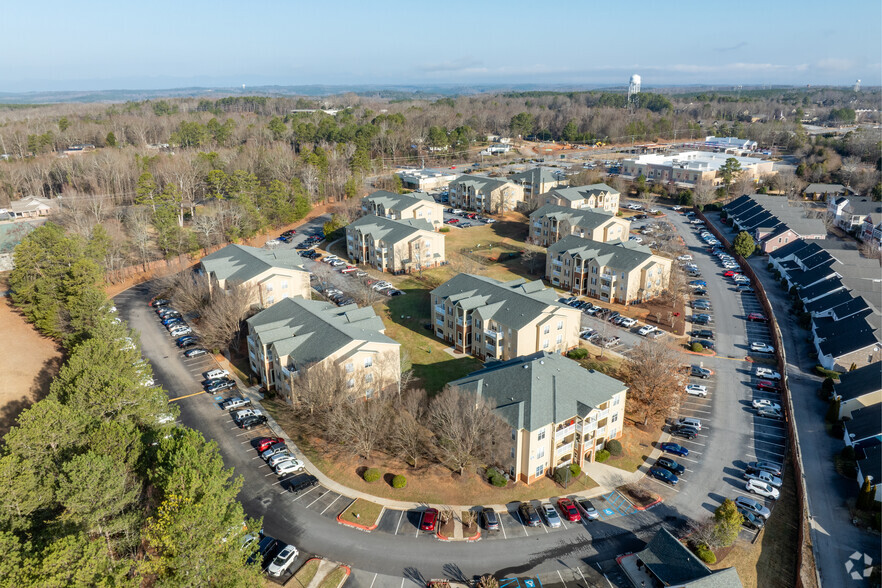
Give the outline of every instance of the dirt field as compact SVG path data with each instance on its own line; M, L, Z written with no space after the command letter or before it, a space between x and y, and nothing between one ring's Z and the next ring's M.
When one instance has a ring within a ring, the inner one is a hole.
M55 342L38 334L11 305L11 301L5 297L0 297L0 330L3 334L4 349L0 356L0 372L3 376L0 380L0 437L6 434L22 410L46 395L52 379L56 374L62 362L61 349Z

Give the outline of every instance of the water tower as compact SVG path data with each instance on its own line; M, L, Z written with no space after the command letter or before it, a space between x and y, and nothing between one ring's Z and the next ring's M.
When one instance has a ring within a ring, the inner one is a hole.
M854 88L854 92L860 92L861 86L861 81L859 78L854 85L853 90Z
M640 93L641 83L641 76L637 74L633 74L630 78L628 89L628 102L630 102L632 97Z

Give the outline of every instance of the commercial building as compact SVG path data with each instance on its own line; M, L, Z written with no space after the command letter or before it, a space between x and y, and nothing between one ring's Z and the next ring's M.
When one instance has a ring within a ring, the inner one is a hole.
M371 214L395 220L404 220L411 219L428 221L436 231L443 225L443 205L435 201L433 197L423 192L414 192L401 194L385 191L376 191L362 199L362 212L367 215Z
M786 197L755 194L751 195L742 195L723 207L724 212L736 230L749 232L763 253L767 254L794 241L803 240L825 239L827 231L822 219L806 218L804 208L791 206Z
M736 137L726 137L706 136L704 145L710 148L728 153L748 153L756 150L758 146L757 142L752 140L735 138Z
M380 271L395 273L406 273L439 266L445 262L445 242L443 233L435 232L430 221L420 219L396 220L375 215L367 215L346 226L346 238L347 254L352 262L368 264Z
M309 272L303 268L302 259L294 249L276 249L270 250L235 244L231 244L203 258L200 262L200 268L209 277L209 287L212 294L218 291L224 291L240 285L250 288L252 292L251 305L261 307L268 307L280 300L291 297L310 298L310 287Z
M49 216L55 207L55 202L49 199L30 196L13 201L5 208L0 208L0 220L11 220L37 218L42 217Z
M593 209L573 209L553 204L546 204L530 214L529 225L529 238L531 242L547 247L565 236L574 235L584 238L604 242L619 240L627 240L630 229L630 221L607 212Z
M557 205L573 209L599 209L613 214L617 212L619 207L620 193L604 183L555 189L544 196L544 203Z
M497 213L514 210L525 202L524 187L506 179L499 179L474 175L462 175L449 184L449 202L452 207L478 211L485 213Z
M318 366L331 385L331 378L340 378L340 385L355 396L369 398L379 393L397 392L400 379L400 344L384 334L385 327L371 307L358 308L355 304L339 307L327 302L296 298L287 298L247 319L249 364L262 385L274 388L282 393L289 402L297 402L297 379Z
M574 463L581 465L593 461L596 451L603 449L607 441L621 437L623 428L627 389L622 382L594 370L587 370L576 362L560 355L542 352L491 364L449 384L488 400L495 408L495 412L512 427L512 445L506 467L511 478L528 484L552 474L557 468Z
M643 175L648 181L669 182L685 184L693 184L699 181L707 181L716 185L722 182L718 172L728 159L733 158L738 161L743 174L752 179L758 179L764 175L773 173L774 167L773 162L754 157L745 157L699 151L688 151L673 155L646 154L638 157L622 160L622 175L636 177Z
M403 188L414 190L430 190L447 187L450 182L456 179L457 175L445 169L431 169L424 168L420 169L408 169L399 171L395 174L401 179Z
M620 241L605 243L570 235L548 247L546 259L546 278L553 285L578 295L588 295L610 303L631 304L649 300L658 296L667 289L670 275L672 260L652 254L648 247L629 241Z
M524 197L527 202L532 202L536 198L556 188L567 185L568 181L563 170L545 167L537 167L518 173L509 175L507 179L524 187Z
M437 337L451 343L455 351L489 359L506 360L540 351L563 352L577 345L582 312L558 302L556 293L539 281L528 282L522 279L502 282L486 277L467 274L459 274L431 291L432 326Z

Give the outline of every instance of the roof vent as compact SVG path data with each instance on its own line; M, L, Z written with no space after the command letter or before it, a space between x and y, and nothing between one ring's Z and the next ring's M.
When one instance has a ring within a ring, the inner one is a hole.
M529 368L529 364L524 364L522 367L525 369L528 369Z
M541 360L539 361L540 365L544 365L544 360Z

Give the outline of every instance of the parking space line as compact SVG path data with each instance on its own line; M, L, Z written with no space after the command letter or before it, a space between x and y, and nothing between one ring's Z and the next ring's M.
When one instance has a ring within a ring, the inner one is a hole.
M399 518L398 524L396 525L396 529L395 534L397 535L398 532L400 527L401 522L406 511L401 511L401 514Z
M313 491L314 489L320 487L318 486L314 486L310 488L310 489L296 497L292 502L295 502Z
M501 516L496 517L498 518L500 529L502 531L504 539L507 539L507 535L505 531Z
M679 489L666 483L664 483L652 477L648 476L645 478L653 482L676 492L679 492Z
M326 507L325 508L320 514L324 514L338 499L342 497L342 495L338 494L338 496Z
M516 516L517 514L518 519L520 522L525 533L525 536L529 536L526 525L524 524L523 520L518 511L515 511Z
M306 508L308 508L312 506L312 504L313 504L325 496L326 492L324 493L323 493L314 500L309 504L308 504Z

